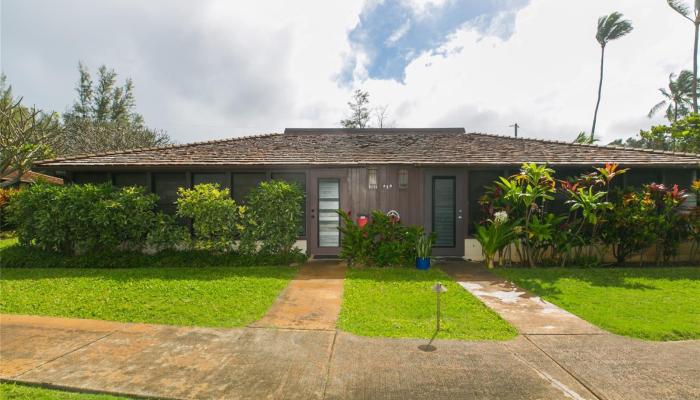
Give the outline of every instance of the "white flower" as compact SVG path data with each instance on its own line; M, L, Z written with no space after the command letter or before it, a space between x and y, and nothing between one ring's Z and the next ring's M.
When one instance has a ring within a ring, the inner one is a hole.
M506 211L499 211L494 214L494 223L498 225L505 223L508 221L508 215Z

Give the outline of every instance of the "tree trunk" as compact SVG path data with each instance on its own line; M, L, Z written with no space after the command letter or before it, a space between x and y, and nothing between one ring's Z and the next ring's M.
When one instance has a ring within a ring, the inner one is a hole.
M693 68L694 78L692 83L693 99L693 107L694 113L698 113L697 85L698 77L698 59L697 61L698 53L698 36L700 28L700 22L696 18L695 27L694 52L693 55Z
M597 102L596 104L593 121L591 132L591 143L593 143L597 119L597 116L601 99L604 68L604 53L605 47L603 44L601 47L600 74L599 82Z

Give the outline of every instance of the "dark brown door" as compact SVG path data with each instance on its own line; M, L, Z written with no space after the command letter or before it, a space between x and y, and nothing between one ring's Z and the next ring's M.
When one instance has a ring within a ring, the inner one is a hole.
M464 172L460 170L447 169L443 170L434 169L425 172L425 212L426 218L425 225L427 232L433 232L437 235L433 252L434 256L445 256L464 257L464 242L465 226L464 213L465 197Z
M313 255L327 256L339 254L342 239L338 228L340 224L340 217L335 211L339 209L346 211L350 209L348 198L348 174L346 169L326 169L322 170L311 170L307 176L307 180L309 200L309 217L308 224L309 228L308 243L309 252Z

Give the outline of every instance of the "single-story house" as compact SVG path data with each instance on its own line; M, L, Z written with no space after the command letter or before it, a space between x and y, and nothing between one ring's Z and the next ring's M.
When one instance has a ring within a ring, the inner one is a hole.
M406 224L419 224L438 234L434 255L469 257L474 248L469 239L474 224L480 217L478 200L486 186L501 176L513 175L524 162L547 163L556 170L559 177L572 176L608 162L616 162L632 170L621 178L624 185L640 185L645 183L660 182L688 187L695 178L700 167L700 154L678 153L511 137L477 133L466 133L463 128L395 129L286 129L283 134L269 134L162 147L65 157L39 162L37 167L75 183L110 182L117 186L142 185L160 196L160 205L167 211L172 210L178 187L187 187L204 182L215 182L231 189L233 198L242 204L249 190L263 180L280 179L299 183L305 191L304 220L300 228L299 245L315 256L338 255L341 238L337 229L339 222L335 209L351 210L353 216L370 214L372 210L397 211Z

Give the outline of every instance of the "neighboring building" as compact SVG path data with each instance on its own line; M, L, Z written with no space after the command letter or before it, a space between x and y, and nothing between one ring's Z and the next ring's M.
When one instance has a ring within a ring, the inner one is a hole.
M423 225L428 230L438 234L434 255L467 257L474 248L468 236L479 216L479 199L486 186L501 176L514 174L524 162L549 163L561 178L572 176L608 162L616 162L632 170L622 176L620 184L635 186L645 183L660 182L688 187L700 167L700 155L507 137L475 133L466 134L463 128L435 129L286 129L284 134L271 134L172 146L68 157L40 162L37 167L65 177L68 182L84 183L109 181L118 186L142 185L160 196L160 205L167 211L172 211L178 187L187 187L204 182L215 182L232 189L232 196L241 204L250 189L266 179L281 179L299 183L306 192L305 216L299 239L312 255L338 255L340 240L336 208L351 211L353 216L370 213L374 209L399 212L403 223Z
M18 179L18 172L13 170L14 171L3 171L0 175L0 187L19 187L32 184L40 181L58 185L63 185L63 179L53 176L43 174L32 171L28 171L22 174L21 178Z

